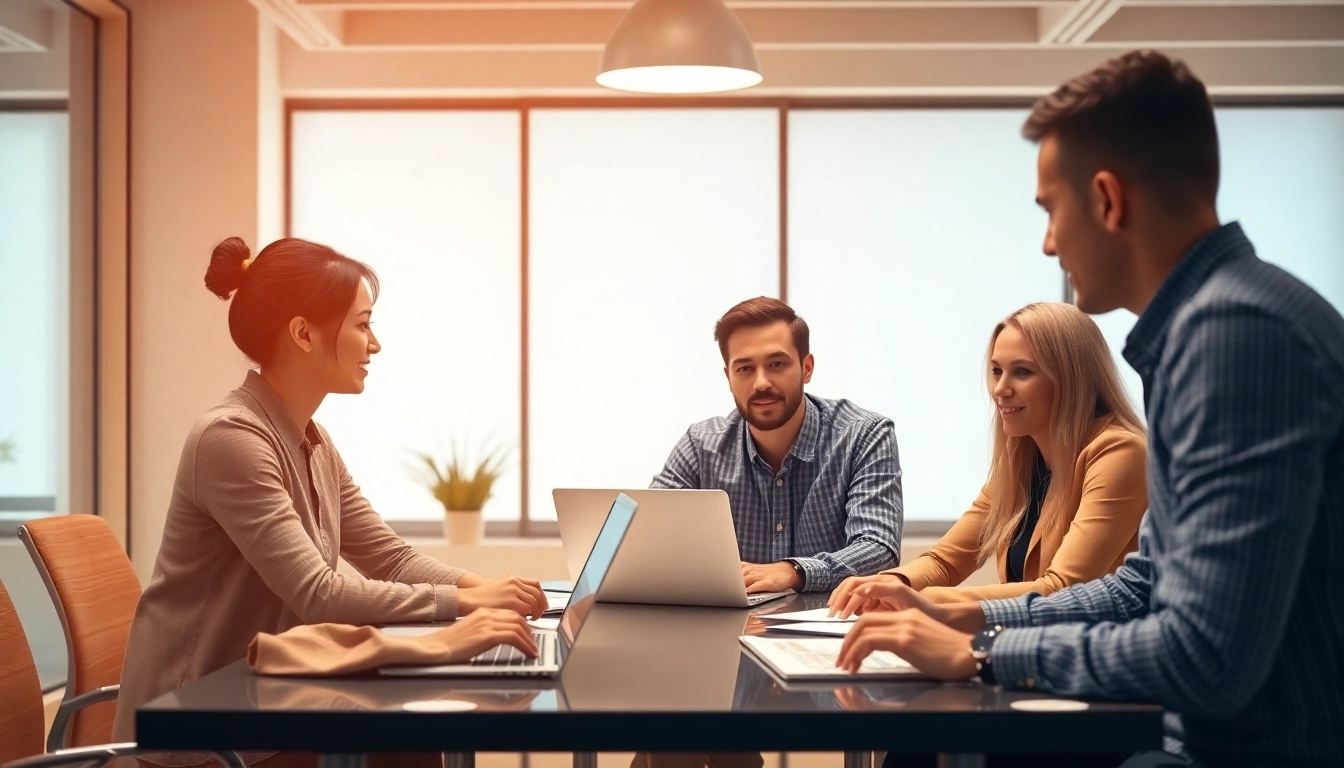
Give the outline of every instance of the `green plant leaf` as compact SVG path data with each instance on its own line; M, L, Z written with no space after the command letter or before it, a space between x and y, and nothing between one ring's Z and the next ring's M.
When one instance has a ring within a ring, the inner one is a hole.
M462 455L454 440L453 454L441 466L431 454L417 452L414 454L424 466L418 468L417 474L420 480L447 511L479 511L491 496L494 484L502 476L508 453L507 447L498 447L485 453L485 457L472 469L464 469Z

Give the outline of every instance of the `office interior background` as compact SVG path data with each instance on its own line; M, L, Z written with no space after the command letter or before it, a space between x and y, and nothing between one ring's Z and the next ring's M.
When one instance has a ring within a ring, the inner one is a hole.
M383 279L374 325L382 342L363 396L330 397L318 413L374 507L421 548L471 569L564 578L550 495L554 487L644 487L689 423L733 410L711 327L734 302L760 294L785 298L809 321L817 366L810 393L851 400L894 419L904 474L907 559L930 544L970 503L987 471L990 413L983 372L988 334L997 320L1026 303L1069 299L1058 264L1041 253L1046 219L1033 203L1036 149L1018 133L1033 100L1110 56L1149 46L1186 60L1215 97L1223 160L1220 215L1242 223L1263 257L1295 273L1344 310L1344 2L1324 0L749 0L728 3L753 36L765 81L751 90L704 97L632 97L593 82L603 43L630 3L619 0L5 0L0 5L0 524L0 574L18 602L47 689L59 692L66 664L60 628L14 531L27 518L49 514L100 513L124 541L142 582L150 575L182 441L194 419L239 382L248 365L227 336L226 309L201 286L212 245L239 234L255 249L285 234L314 239L371 264ZM477 547L442 542L442 508L410 471L414 452L482 451L487 445L508 449L506 470L485 510L488 538ZM1137 403L1141 388L1119 355L1134 317L1123 310L1097 318Z

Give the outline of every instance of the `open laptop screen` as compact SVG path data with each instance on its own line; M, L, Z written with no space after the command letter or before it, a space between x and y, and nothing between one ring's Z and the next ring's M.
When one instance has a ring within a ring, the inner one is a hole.
M597 592L614 559L633 518L637 505L629 496L620 493L612 506L595 542L579 577L576 581L569 601L560 621L560 637L566 650L572 648L579 632L596 599Z

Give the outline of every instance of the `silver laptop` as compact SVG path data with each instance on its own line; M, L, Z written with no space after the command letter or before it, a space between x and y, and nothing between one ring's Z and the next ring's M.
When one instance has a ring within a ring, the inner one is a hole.
M609 511L601 525L591 552L574 583L574 588L556 630L534 630L533 635L540 654L533 660L511 646L500 645L466 662L442 665L413 665L382 667L380 674L392 676L428 676L483 677L509 676L554 677L560 673L596 600L596 594L601 587L635 517L637 503L625 495L618 495L609 506Z
M728 496L723 490L605 489L554 489L553 494L564 551L571 575L581 566L597 538L607 509L619 494L633 499L640 508L639 519L633 523L598 597L601 602L721 607L749 607L792 594L793 591L747 594L742 580L739 551Z

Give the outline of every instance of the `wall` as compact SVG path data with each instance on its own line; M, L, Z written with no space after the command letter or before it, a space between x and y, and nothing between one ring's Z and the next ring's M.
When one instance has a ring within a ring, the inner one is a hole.
M246 364L228 338L225 303L214 299L202 285L212 245L233 234L255 244L258 224L259 48L258 19L253 5L237 0L126 0L132 14L131 155L131 515L131 555L141 581L147 584L159 543L182 442L196 417L240 381Z

